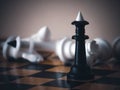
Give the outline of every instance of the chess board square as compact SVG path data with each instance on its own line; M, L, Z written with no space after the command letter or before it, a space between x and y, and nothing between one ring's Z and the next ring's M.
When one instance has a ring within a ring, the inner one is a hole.
M120 78L107 77L102 77L104 78L101 78L97 80L94 81L94 83L109 84L114 85L120 85Z
M9 75L0 75L0 82L7 83L17 79L21 78L21 76L17 76Z
M94 67L97 69L101 69L108 70L113 70L120 71L120 62L115 60L111 60L113 61L110 61L106 63L101 63L101 65L99 64L100 65L96 64Z
M41 63L41 64L48 65L52 65L56 66L60 65L64 65L63 61L62 63L58 58L51 58L42 62Z
M54 80L52 79L43 78L29 77L23 77L25 78L21 78L13 81L13 83L22 84L36 85L40 85L47 82Z
M37 64L31 64L33 63L20 67L20 70L22 68L32 70L44 70L54 67L53 65L49 65Z
M7 72L2 73L5 75L9 75L20 76L26 76L40 72L39 70L32 70L20 69L14 69L10 70Z
M100 76L94 76L94 79L90 80L89 80L86 82L91 82L100 78L102 77ZM60 80L67 80L67 76L65 76L60 78L58 79ZM73 80L76 81L81 82L78 80ZM84 82L83 80L82 82Z
M96 75L105 76L112 73L113 73L117 72L113 70L109 70L97 69L92 69L93 73Z
M0 66L1 67L2 67L15 68L16 68L29 64L27 63L23 63L11 62L3 62L5 63L1 63Z
M3 90L26 90L30 88L34 87L34 85L20 84L8 83L6 84L0 84L0 89Z
M67 88L57 87L45 86L44 86L38 86L34 87L28 90L71 90Z
M71 81L69 82L66 80L56 80L42 84L42 86L51 86L56 87L67 88L71 88L75 87L79 85L82 85L84 82Z
M42 71L44 72L40 72L29 76L35 77L44 78L49 78L56 79L57 77L57 79L62 77L66 75L65 73L54 72Z
M120 90L120 87L118 86L106 84L102 84L94 83L85 83L85 84L78 86L73 89L77 90L75 89L80 90Z
M61 65L61 66L54 67L47 70L45 71L55 72L68 73L70 71L70 67Z

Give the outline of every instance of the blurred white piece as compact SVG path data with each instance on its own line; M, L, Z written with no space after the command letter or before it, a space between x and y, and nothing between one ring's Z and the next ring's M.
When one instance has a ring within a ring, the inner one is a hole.
M26 59L31 62L35 62L35 63L43 61L43 57L42 55L37 53L37 51L41 50L44 51L51 51L56 53L56 54L60 59L63 63L66 63L71 61L74 60L75 52L75 44L74 40L71 39L67 37L65 37L59 40L53 41L50 36L51 36L50 30L49 30L47 26L43 27L35 34L27 38L22 39L18 36L16 37L12 36L7 39L2 46L3 46L3 55L5 58L12 57L16 59L21 57L22 58ZM87 62L91 65L93 65L93 63L97 62L98 58L101 61L109 58L111 54L111 48L108 42L107 41L100 38L96 38L96 39L86 42L85 47L86 45L86 50ZM10 42L11 42L14 41L16 42L16 46L14 47L7 44Z
M97 39L92 40L96 42L97 48L96 47L94 44L93 46L91 42L92 47L91 45L91 51L88 51L88 53L92 56L93 51L95 53L93 55L95 56L94 60L95 59L94 61L91 60L92 63L104 63L108 61L112 56L112 48L109 42L104 39L100 38L95 38Z

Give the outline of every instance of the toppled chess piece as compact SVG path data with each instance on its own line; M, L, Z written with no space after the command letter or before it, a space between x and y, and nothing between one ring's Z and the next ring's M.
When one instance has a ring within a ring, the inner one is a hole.
M20 37L16 37L12 36L8 38L5 42L4 44L3 42L3 47L2 45L3 49L2 52L5 59L11 58L11 57L15 59L22 58L27 60L31 62L38 62L43 61L43 57L35 51L34 51L32 47L34 47L32 45L34 44L31 42L29 42L28 47L25 48L27 49L21 48L21 42L19 41L21 41ZM10 44L11 45L8 44L9 42ZM14 43L16 44L13 44ZM14 46L11 46L12 45Z
M109 62L109 60L112 56L112 47L108 41L104 39L100 38L96 38L94 39L89 43L87 43L91 45L87 45L86 49L87 49L86 55L90 57L87 58L90 58L86 60L88 60L88 64L92 66L93 65L99 63L106 63L108 60Z
M17 37L15 36L11 36L2 44L3 50L2 50L4 58L6 58L6 59L10 57L15 58L13 59L23 58L31 62L35 62L36 63L42 61L43 61L43 56L37 53L35 49L37 48L38 49L37 47L39 47L39 42L41 45L41 42L46 41L46 42L49 41L50 37L50 33L48 28L46 27L47 26L43 27L35 34L30 37L22 39L18 36ZM40 49L43 49L42 48L43 44L42 44ZM46 46L48 44L44 45L44 49ZM36 48L35 46L33 45L36 45ZM51 48L50 46L49 50ZM47 50L49 49L47 48L46 48Z
M74 57L74 45L73 40L72 42L69 38L65 37L62 39L54 41L50 39L50 32L48 28L49 27L42 27L38 32L38 33L33 35L30 37L22 39L18 36L16 37L12 36L7 39L2 45L3 49L3 56L7 59L9 57L13 57L14 59L21 58L19 57L26 59L31 62L37 62L35 63L42 61L43 61L43 57L42 55L37 53L36 51L42 50L45 51L51 51L56 53L62 62L66 63L67 60L65 59L70 59ZM65 49L67 46L67 50Z
M39 62L43 61L44 59L43 55L39 53L36 52L40 50L47 51L51 51L56 53L56 54L64 64L75 61L74 60L75 52L75 42L71 39L67 37L65 37L61 39L55 41L50 39L51 35L49 28L46 26L44 26L35 34L27 38L22 39L18 36L12 36L8 37L8 39L2 44L3 50L3 56L7 59L9 57L11 57L15 59L19 58L23 58L28 60L28 61L36 63ZM100 38L98 39L90 40L85 43L86 47L86 53L87 63L92 66L93 64L97 62L98 58L101 54L102 53L105 57L106 51L108 51L108 50L104 50L102 52L102 49L104 49L105 46L106 48L110 45L106 46L107 45L101 45L100 41L104 41L103 39L99 40ZM109 51L111 50L111 48L107 48L110 50ZM107 52L107 53L110 53L110 52ZM102 61L101 58L100 61ZM9 46L8 44L9 42Z

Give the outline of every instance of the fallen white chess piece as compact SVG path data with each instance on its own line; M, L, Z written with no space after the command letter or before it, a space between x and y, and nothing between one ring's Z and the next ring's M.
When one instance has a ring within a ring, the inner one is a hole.
M21 42L20 37L16 37L12 36L8 38L3 45L3 50L2 51L4 58L8 59L10 57L15 58L13 59L23 58L31 62L36 62L43 61L43 57L35 51L33 50L31 49L33 49L32 46L33 43L31 42L30 41L28 47L21 48ZM16 40L17 43L16 47L13 47L7 44L11 41L14 41L12 40Z
M18 36L16 37L12 36L7 39L3 44L2 46L3 48L3 56L7 59L9 57L13 57L14 59L21 58L27 59L28 61L38 63L36 62L40 62L44 60L42 55L37 53L37 51L41 50L46 51L52 51L56 53L56 54L64 64L65 63L72 61L70 60L74 60L75 52L75 44L74 40L71 39L67 37L65 37L62 39L54 41L50 39L50 31L47 26L43 27L35 34L30 37L23 39L22 39ZM111 52L111 48L108 42L102 39L99 38L86 42L86 54L87 62L91 65L99 59L106 59L110 58ZM11 42L11 43L14 42L15 44L15 46L14 47L7 44Z
M54 41L50 39L50 32L48 28L48 27L44 26L46 27L43 27L39 30L37 34L35 34L30 37L22 39L18 36L16 37L12 36L8 38L2 46L3 48L3 56L7 59L8 57L12 57L16 59L21 57L22 58L26 59L31 62L37 62L35 63L42 61L43 61L43 57L42 55L37 53L36 51L42 50L43 51L51 51L56 53L60 59L61 61L65 63L66 61L74 58L74 55L75 45L74 41L69 38L65 37L62 39ZM16 45L15 47L8 44L9 43L11 43L9 42L14 43L14 41Z
M90 42L92 43L87 43L91 45L86 46L87 49L86 54L88 58L87 60L88 60L89 65L92 65L96 63L104 63L108 61L112 56L112 48L109 42L101 38L98 38L94 39ZM89 50L89 46L91 46L90 48ZM87 54L88 53L90 54Z

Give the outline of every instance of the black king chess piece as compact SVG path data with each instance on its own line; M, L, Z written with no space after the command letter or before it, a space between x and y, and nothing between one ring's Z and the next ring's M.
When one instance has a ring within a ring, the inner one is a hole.
M76 35L72 36L73 37L71 38L76 40L75 53L75 57L74 64L72 66L70 71L67 75L67 79L70 80L68 79L75 80L90 80L94 78L94 74L93 76L91 69L88 65L86 61L86 57L85 44L85 39L86 39L90 38L86 35L85 34L85 25L90 24L86 21L85 21L81 13L79 12L77 17L75 21L72 22L72 24L76 26Z

